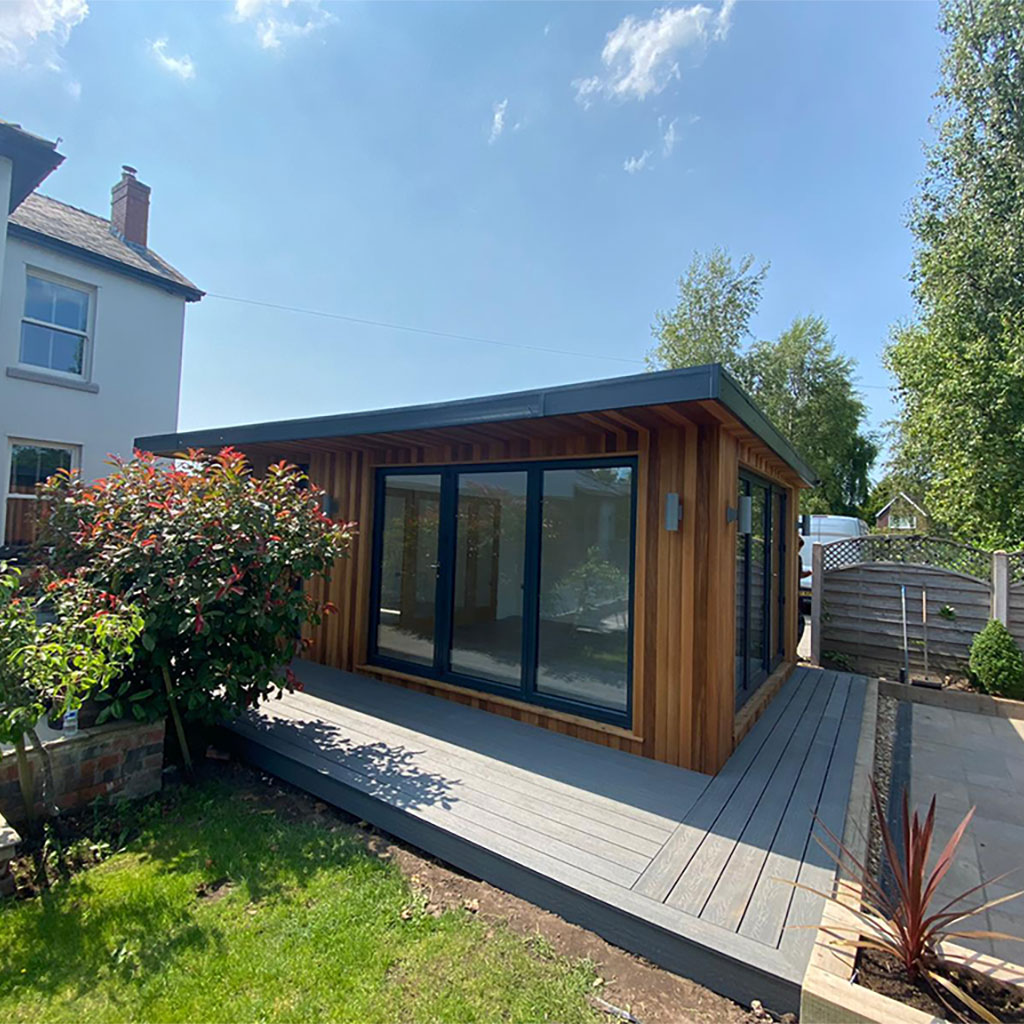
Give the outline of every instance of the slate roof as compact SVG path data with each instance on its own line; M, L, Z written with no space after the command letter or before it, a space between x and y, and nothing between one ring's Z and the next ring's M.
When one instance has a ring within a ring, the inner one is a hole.
M121 272L182 295L189 301L198 301L205 293L150 249L128 243L112 232L109 220L35 192L27 196L20 206L8 217L8 235L62 250L116 272Z

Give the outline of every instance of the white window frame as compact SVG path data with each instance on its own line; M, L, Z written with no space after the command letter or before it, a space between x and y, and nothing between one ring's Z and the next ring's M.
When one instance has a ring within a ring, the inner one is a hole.
M900 514L890 514L889 521L889 528L892 530L902 530L913 531L917 529L917 516L911 513L905 514Z
M52 376L58 380L91 381L93 338L93 331L96 301L96 288L84 282L62 276L38 267L25 265L24 290L22 299L17 340L17 365L30 372ZM27 299L29 277L52 284L60 285L85 294L87 298L88 306L84 331L73 330L61 325L26 315L25 310ZM26 323L81 338L83 342L81 373L68 372L24 361L22 357L22 325Z
M30 500L36 500L36 493L29 494L15 493L11 490L14 467L14 447L19 446L28 446L66 451L71 455L69 469L73 471L79 469L81 464L81 446L62 442L15 437L9 437L8 444L7 476L4 485L7 499Z

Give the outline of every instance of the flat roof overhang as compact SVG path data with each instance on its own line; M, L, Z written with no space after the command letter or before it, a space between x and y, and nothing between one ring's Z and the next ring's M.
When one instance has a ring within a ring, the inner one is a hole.
M135 447L170 457L194 448L213 448L348 437L458 427L699 401L717 401L799 475L804 482L813 486L819 481L816 474L749 398L740 386L719 363L702 366L646 373L582 383L438 403L307 418L276 421L135 438Z

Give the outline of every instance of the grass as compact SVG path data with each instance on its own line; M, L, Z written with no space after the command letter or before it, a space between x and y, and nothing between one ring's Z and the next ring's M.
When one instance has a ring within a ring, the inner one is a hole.
M591 965L557 958L540 940L525 939L458 909L433 918L395 866L372 856L337 819L290 821L256 797L240 798L239 791L218 782L183 791L174 799L143 804L140 833L122 851L33 900L0 903L0 1021L19 1021L454 1021L594 1021L597 1017L584 998L596 978ZM210 894L212 883L231 880Z

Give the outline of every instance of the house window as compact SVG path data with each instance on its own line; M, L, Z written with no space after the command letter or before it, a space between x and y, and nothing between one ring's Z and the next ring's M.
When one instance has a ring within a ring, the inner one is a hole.
M891 530L909 531L913 531L917 529L917 519L915 515L909 514L890 514L889 526Z
M89 292L31 274L27 275L24 313L21 324L20 363L58 373L85 376L88 339Z
M78 449L71 446L31 441L13 441L10 447L10 471L4 533L4 543L13 545L30 543L34 539L35 523L35 493L37 485L44 482L60 470L70 470L76 467L78 462Z
M625 725L630 722L633 552L635 525L635 461L622 459L447 467L440 469L378 471L370 658L377 664Z

